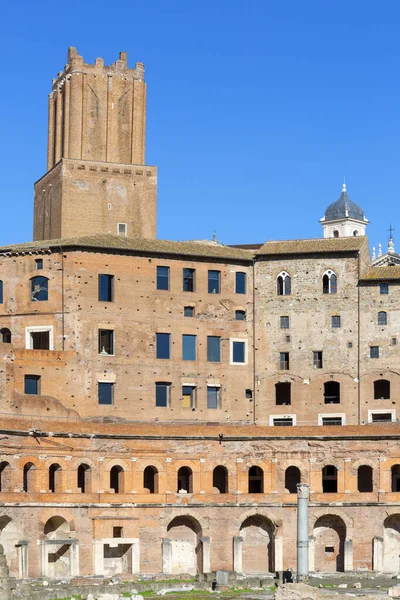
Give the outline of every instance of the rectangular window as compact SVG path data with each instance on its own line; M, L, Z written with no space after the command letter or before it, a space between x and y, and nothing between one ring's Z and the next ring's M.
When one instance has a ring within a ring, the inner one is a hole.
M170 359L170 333L156 333L156 359Z
M347 344L348 349L349 348L352 348L353 346L353 344L350 340Z
M99 301L110 302L114 301L114 276L106 274L99 274Z
M280 370L288 370L289 368L289 352L281 352L280 355Z
M391 422L392 420L392 414L390 413L373 413L372 415L371 413L372 422Z
M195 400L196 388L195 386L187 385L183 385L182 388L182 408L194 408L195 406Z
M323 355L322 351L314 351L313 354L313 367L316 368L323 368Z
M170 395L171 383L167 382L156 382L156 407L168 407L170 403Z
M38 350L50 350L50 331L48 330L46 331L31 331L30 334L31 346L30 344L31 349Z
M389 287L388 283L381 283L380 286L380 294L388 294L389 292Z
M210 270L208 272L208 293L220 294L220 271Z
M119 237L120 236L127 236L127 224L125 223L118 223L117 232Z
M43 259L36 259L35 262L36 270L42 270L43 268Z
M338 315L334 316L332 316L332 328L340 328L341 326L341 317Z
M105 405L113 405L114 387L114 383L106 382L98 382L98 404Z
M188 292L194 292L195 290L195 269L188 268L184 268L183 271L183 291Z
M207 336L207 362L221 362L221 338L217 336Z
M244 310L236 310L235 313L235 320L246 320L246 311Z
M214 386L207 386L207 408L212 409L218 409L220 406L220 387Z
M243 365L246 361L246 346L244 341L232 341L232 363L243 363Z
M122 536L123 529L122 526L114 526L113 529L113 538L121 538Z
M169 290L169 275L170 271L169 267L165 266L157 266L157 289L160 290Z
M242 272L236 272L235 290L237 294L246 294L246 273Z
M184 309L184 317L194 317L195 315L195 311L194 307L190 306L185 306Z
M289 316L280 316L280 328L283 329L289 329Z
M274 418L273 421L273 426L293 426L293 418L289 417L283 417L281 418Z
M342 424L342 417L338 417L335 416L331 417L322 417L322 425L325 426L341 426Z
M291 340L290 335L286 335L285 338L287 343L290 343Z
M196 335L192 335L182 334L182 360L189 360L193 361L196 360Z
M370 358L373 359L379 359L379 346L371 346L370 349Z
M397 345L397 339L396 337L392 337L391 340L391 345L393 346Z
M25 375L24 382L24 393L27 394L36 395L40 395L40 383L41 377L37 375Z
M98 332L98 353L104 355L114 355L114 331L112 330L100 329Z

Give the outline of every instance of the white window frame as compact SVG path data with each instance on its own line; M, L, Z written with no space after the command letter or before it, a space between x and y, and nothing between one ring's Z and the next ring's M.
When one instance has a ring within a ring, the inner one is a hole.
M297 425L296 424L296 414L271 414L269 417L269 424L270 426L274 426L274 419L282 419L291 418L293 422L292 425L293 426Z
M375 414L386 414L390 413L392 416L392 422L396 421L396 409L387 409L387 410L380 408L382 409L372 409L368 410L368 423L372 423L372 415Z
M54 334L53 330L54 330L53 326L31 326L25 328L25 348L31 350L33 349L33 345L31 335L31 333L45 332L49 332L49 350L54 350Z
M207 405L207 410L217 410L221 409L221 384L215 383L208 383L206 384L207 390L207 395L206 399ZM209 409L208 406L208 388L211 387L218 388L218 405L217 409ZM186 384L181 384L184 385Z
M98 327L97 338L97 344L99 347L99 339L100 331L103 330L112 331L113 333L113 352L112 354L106 353L98 352L98 356L108 356L110 357L115 356L115 346L116 348L115 339L115 329L110 329L108 325L107 327Z
M120 222L122 223L117 223L117 235L120 237L127 237L128 229L127 223L126 223ZM125 234L121 234L119 231L119 227L120 225L124 225L125 227Z
M276 283L278 281L279 277L282 277L283 283L283 291L282 296L292 295L286 293L286 288L285 281L287 277L291 278L290 274L286 271L281 271L278 275L276 279Z
M230 365L243 366L247 365L248 363L248 339L238 338L229 338L230 346ZM233 359L233 343L235 342L239 342L244 343L244 358L245 358L244 362L234 362Z
M344 413L320 413L322 414L318 414L318 425L321 426L323 425L323 418L339 418L339 416L342 420L342 426L346 425L346 414ZM381 412L383 411L379 411L377 412Z
M325 295L330 295L332 294L331 287L331 280L333 274L336 278L336 292L337 290L337 285L338 277L336 273L333 269L328 269L323 273L322 280L325 275L328 277L328 293Z

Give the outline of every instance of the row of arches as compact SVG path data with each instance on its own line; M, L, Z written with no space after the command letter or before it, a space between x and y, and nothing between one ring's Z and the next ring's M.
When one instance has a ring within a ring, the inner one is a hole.
M322 281L322 290L323 294L337 294L337 275L333 270L329 269L323 274ZM291 277L288 272L282 271L277 278L277 295L291 295Z

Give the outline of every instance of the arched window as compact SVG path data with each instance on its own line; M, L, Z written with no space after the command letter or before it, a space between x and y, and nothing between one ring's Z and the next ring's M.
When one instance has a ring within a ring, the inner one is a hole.
M336 294L337 290L337 277L335 273L331 270L328 270L324 273L323 278L323 294Z
M353 232L353 236L356 236L354 237L358 236L358 230L354 230Z
M61 493L61 478L62 470L60 464L52 464L49 468L49 491L53 493Z
M31 297L31 301L48 301L48 278L41 276L36 276L31 279L31 288L30 293Z
M291 466L286 469L285 474L285 487L289 493L297 493L297 486L301 481L301 474L298 468L294 466Z
M396 464L391 467L391 491L394 492L399 492L400 490L400 465Z
M337 493L337 468L332 465L328 465L323 468L322 473L322 489L323 493Z
M291 382L279 382L275 384L275 389L276 405L291 405Z
M77 470L77 486L79 490L80 488L81 493L90 493L91 489L90 490L91 484L91 470L89 465L85 464L80 464Z
M277 282L277 295L290 295L291 293L291 280L290 276L287 272L283 271L278 275Z
M213 471L213 486L219 493L223 494L228 493L228 473L227 469L223 466L216 466Z
M374 381L374 399L390 399L390 381L383 379L378 380Z
M3 460L0 464L0 492L7 492L11 491L11 466L8 462L4 461Z
M358 492L366 493L373 491L373 471L371 467L367 465L363 465L358 468L357 475L357 486Z
M188 467L183 466L178 470L177 481L177 492L184 491L188 493L193 493L193 475L192 470Z
M378 314L378 325L383 325L383 326L387 325L387 313L384 311L379 311Z
M115 494L123 493L123 483L124 471L122 467L118 465L116 465L111 468L110 473L110 489L113 490Z
M148 490L152 494L158 494L158 470L153 466L148 466L144 469L143 478L143 487Z
M263 471L260 467L256 466L252 466L249 470L248 477L248 493L264 493L264 475Z
M30 492L33 490L34 482L35 465L33 463L29 462L24 465L23 474L23 491L26 492Z
M340 403L340 383L335 381L329 381L324 383L324 403L329 404Z
M0 342L7 343L11 343L12 336L11 335L11 331L7 328L3 328L1 329L0 330Z
M335 238L339 238L339 232L338 230L334 230L333 233L333 237Z

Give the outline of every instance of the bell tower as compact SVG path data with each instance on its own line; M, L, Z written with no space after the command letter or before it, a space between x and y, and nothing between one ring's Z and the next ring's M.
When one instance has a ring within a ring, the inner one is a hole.
M126 53L121 52L117 61L106 67L102 58L97 58L94 64L86 64L75 48L69 48L67 64L54 80L48 106L48 140L47 173L35 183L34 230L34 240L55 239L107 233L132 237L156 238L156 202L157 168L145 165L146 109L146 85L144 81L144 64L136 63L136 68L128 68Z

